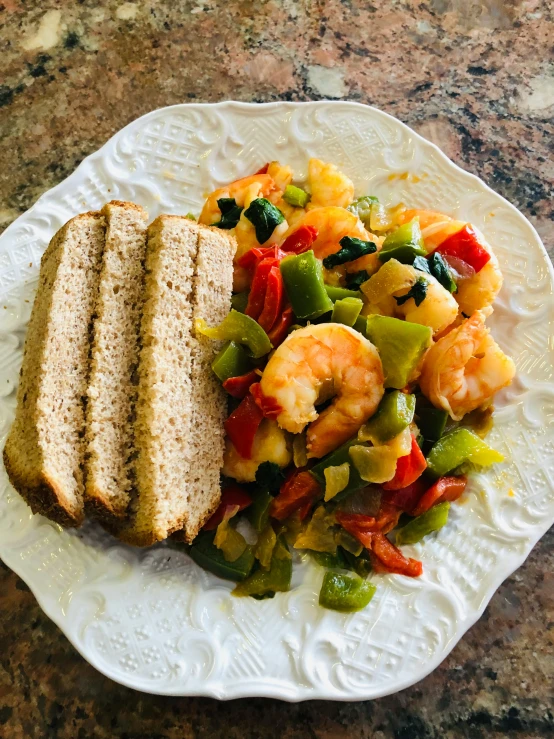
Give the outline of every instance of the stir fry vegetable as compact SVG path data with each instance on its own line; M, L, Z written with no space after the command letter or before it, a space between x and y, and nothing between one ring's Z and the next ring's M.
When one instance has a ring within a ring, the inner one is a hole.
M266 333L256 321L251 318L232 309L228 315L218 327L209 328L203 318L196 318L196 330L201 334L215 340L232 341L247 346L252 357L257 358L261 357L268 353L271 348L271 343Z
M376 591L375 585L360 578L356 578L338 573L326 572L323 581L319 597L319 603L324 607L329 609L348 613L358 611L366 607L373 597Z
M294 313L298 319L303 320L316 318L332 310L333 304L325 289L323 280L322 265L316 258L314 252L311 250L297 256L289 256L282 260L280 267L284 281L286 292Z

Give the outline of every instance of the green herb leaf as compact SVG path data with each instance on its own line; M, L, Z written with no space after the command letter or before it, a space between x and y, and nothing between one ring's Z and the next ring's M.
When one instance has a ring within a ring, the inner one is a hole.
M427 294L428 284L426 278L419 278L405 295L399 297L393 296L399 306L404 304L412 297L417 307L423 302Z
M245 216L255 227L257 241L261 244L265 243L269 239L276 227L285 220L283 215L280 210L273 205L270 201L264 198L258 198L253 201L245 212Z
M221 212L222 216L219 222L214 223L213 225L219 228L228 230L234 228L237 224L240 218L243 208L237 205L234 198L222 198L216 201Z
M447 264L441 254L435 251L429 258L428 261L431 274L435 277L440 284L451 293L457 292L457 285Z
M279 490L285 478L285 476L278 464L271 462L263 462L258 467L255 478L257 484L262 488L267 490L271 493L276 494Z
M427 272L425 273L431 274L430 266L428 261L425 257L421 256L416 256L413 262L413 266L416 270Z
M351 275L347 275L347 280L346 287L351 290L355 290L359 289L360 285L367 281L369 279L369 275L366 270L364 270Z
M353 261L368 254L377 252L377 246L372 242L368 241L364 241L358 238L345 236L339 241L341 249L335 253L330 255L323 260L323 264L325 268L330 269L338 265Z

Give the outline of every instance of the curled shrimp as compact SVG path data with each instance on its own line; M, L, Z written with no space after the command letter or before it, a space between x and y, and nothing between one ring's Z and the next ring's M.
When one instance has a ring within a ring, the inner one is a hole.
M294 433L299 433L310 423L306 436L308 458L321 457L354 435L365 421L374 413L384 393L384 379L381 361L376 348L358 332L344 325L327 323L307 326L292 333L274 352L263 373L260 387L263 395L273 400L279 410L276 419L280 427ZM320 413L316 409L316 405L333 397L332 404Z
M480 271L466 276L460 274L457 280L458 290L455 296L462 312L468 315L492 305L502 286L503 279L497 259L491 247L481 233L476 228L472 226L482 247L490 254L490 259ZM426 248L431 251L437 248L449 237L458 232L468 224L463 221L455 220L444 214L435 211L417 210L405 210L399 217L399 223L405 223L418 216Z
M308 171L308 183L311 193L310 209L329 206L335 206L346 208L352 201L354 197L354 186L351 180L339 170L335 165L313 158L309 160Z
M459 420L466 414L488 403L496 392L511 383L515 373L515 366L512 360L505 355L493 339L484 324L484 314L477 310L472 316L440 339L430 348L425 356L419 381L422 392L435 406L447 411L454 420Z
M430 327L434 333L440 333L455 320L458 313L458 305L451 293L447 290L431 275L417 270L412 266L401 264L396 260L389 260L362 288L367 301L363 309L363 315L378 314L399 318ZM418 306L412 297L400 305L396 299L406 295L419 278L426 281L426 295Z
M260 197L268 198L279 189L272 177L268 173L253 175L242 178L216 190L209 195L204 205L199 218L199 223L207 225L212 225L220 220L221 216L221 212L216 202L222 198L234 198L238 206L245 207L253 200Z
M259 465L264 462L272 462L283 468L287 467L292 460L291 445L287 433L281 429L273 419L263 419L254 438L251 459L245 459L238 452L228 437L225 442L224 462L222 473L226 476L234 479L239 482L253 482Z

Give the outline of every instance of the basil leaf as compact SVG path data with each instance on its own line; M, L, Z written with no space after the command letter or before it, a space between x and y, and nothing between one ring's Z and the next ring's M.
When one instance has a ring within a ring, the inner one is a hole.
M393 296L399 306L404 304L411 298L413 298L416 306L419 306L425 298L427 294L428 282L423 278L419 278L405 295L399 297Z
M421 256L416 256L413 262L413 267L418 270L426 272L431 274L430 266L428 261L425 257Z
M278 493L281 485L285 478L285 476L278 464L271 462L264 462L259 465L255 475L255 480L258 486L273 494Z
M428 261L430 272L445 289L452 293L457 291L457 285L447 264L441 254L435 251L429 258Z
M358 238L345 236L339 241L341 249L335 253L328 256L323 260L323 264L326 269L330 269L338 265L353 261L368 254L375 253L378 247L372 242L368 241L364 241Z
M218 199L217 203L222 215L220 221L213 224L211 224L219 228L228 230L234 228L237 224L240 218L243 208L237 205L234 198L223 198Z
M364 270L351 275L347 275L347 280L346 285L347 289L354 290L359 289L360 285L367 281L369 277L368 271Z
M265 243L270 237L277 226L285 220L283 215L280 210L273 205L270 201L264 198L258 198L253 201L245 212L245 216L255 227L257 241L261 244Z

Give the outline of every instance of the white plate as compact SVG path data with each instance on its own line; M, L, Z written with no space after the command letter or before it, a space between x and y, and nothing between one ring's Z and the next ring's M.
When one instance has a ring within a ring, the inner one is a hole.
M512 387L500 395L491 441L509 460L471 481L470 492L452 511L448 526L407 551L424 562L423 577L376 576L377 594L365 611L347 616L320 609L316 601L323 572L309 563L295 568L294 589L265 602L230 597L231 585L202 571L185 556L162 545L143 551L121 545L91 523L79 531L66 531L31 512L9 485L3 466L0 472L0 556L30 587L43 608L90 663L116 681L146 692L176 695L205 695L223 699L263 695L291 701L319 698L345 700L369 699L391 693L420 680L439 664L481 613L500 583L521 563L554 519L554 419L552 269L536 231L516 209L473 176L456 167L436 148L389 115L357 103L181 105L158 110L127 126L7 229L0 239L0 429L2 444L13 416L22 342L42 253L54 232L75 213L97 208L112 198L133 200L147 208L152 218L161 213L199 212L203 196L216 186L250 173L272 158L291 164L302 178L310 155L334 162L354 180L358 194L372 193L387 201L437 209L477 224L495 248L506 281L490 321L495 337L516 362L518 375Z

